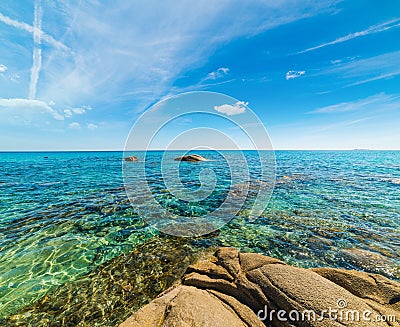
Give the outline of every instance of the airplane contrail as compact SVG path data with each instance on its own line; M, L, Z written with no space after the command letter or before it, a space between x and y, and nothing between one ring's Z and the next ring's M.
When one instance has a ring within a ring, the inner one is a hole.
M21 22L13 19L0 13L0 22L1 22L5 24L16 28L27 32L33 34L34 32L34 27L24 22ZM56 40L51 36L41 30L36 32L39 34L42 41L58 49L63 50L67 52L71 52L72 53L71 49L61 42Z
M300 54L319 49L327 46L336 44L348 41L355 38L368 35L383 32L395 28L400 27L399 18L398 18L379 24L371 26L364 30L358 32L352 33L329 42L312 47L301 51L294 54Z
M29 99L35 99L36 96L37 84L42 63L41 37L42 23L42 16L43 14L41 5L40 0L35 0L34 5L34 11L33 34L34 45L33 54L33 61L31 71L31 75L29 91Z

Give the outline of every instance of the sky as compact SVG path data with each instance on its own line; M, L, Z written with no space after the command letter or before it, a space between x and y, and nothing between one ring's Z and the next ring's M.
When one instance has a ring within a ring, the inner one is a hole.
M251 109L265 126L275 149L400 149L400 7L397 1L337 0L300 1L294 0L232 1L186 1L64 0L0 1L0 151L51 150L122 150L131 128L149 108L161 100L184 92L201 91L218 92L238 100L232 104L219 103L214 109L227 116L240 115Z

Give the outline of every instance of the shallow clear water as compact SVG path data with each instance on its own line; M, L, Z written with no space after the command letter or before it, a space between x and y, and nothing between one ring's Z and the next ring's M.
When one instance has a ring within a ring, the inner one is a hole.
M37 300L56 287L77 279L113 258L129 252L148 242L159 238L159 232L141 219L130 204L123 185L121 152L62 152L56 153L0 153L0 305L0 317L12 314ZM195 250L213 246L234 246L246 251L254 251L277 257L299 266L326 266L350 268L380 273L395 279L400 279L400 152L390 151L276 151L277 181L269 206L258 220L248 219L248 206L244 207L230 223L208 237L190 240L190 247ZM220 203L231 181L225 164L219 160L208 162L207 166L216 172L218 189L201 207L185 206L171 196L157 173L162 153L150 152L147 162L151 168L149 176L154 179L153 193L161 204L180 212L190 212L194 216L201 214ZM185 163L180 171L182 180L190 187L199 187L198 171L205 165ZM250 171L257 171L258 162L251 151L246 154ZM253 183L259 183L257 174L252 174ZM235 158L236 152L228 151L225 155ZM202 152L204 156L214 157L214 153ZM144 153L136 153L140 158ZM148 278L153 278L150 270Z

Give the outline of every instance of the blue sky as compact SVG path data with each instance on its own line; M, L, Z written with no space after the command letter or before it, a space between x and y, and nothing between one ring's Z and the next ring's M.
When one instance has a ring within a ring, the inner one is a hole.
M254 1L165 1L54 1L38 0L34 1L1 1L0 9L0 150L122 150L131 127L144 111L159 100L172 95L195 90L221 92L248 104L266 126L275 149L400 149L400 7L397 1L298 1L294 0Z

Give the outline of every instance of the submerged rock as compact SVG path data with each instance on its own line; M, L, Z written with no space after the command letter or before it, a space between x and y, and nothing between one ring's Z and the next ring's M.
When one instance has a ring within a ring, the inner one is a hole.
M186 155L175 158L174 160L179 161L196 162L204 161L208 161L209 160L199 155L195 154L189 154L191 155Z
M359 267L364 270L384 275L390 278L393 277L397 277L396 268L394 265L393 261L388 258L388 257L376 252L369 251L363 249L351 248L349 249L344 249L339 251L338 255L341 255L346 262L354 266Z
M120 325L120 327L187 326L303 326L400 326L400 321L394 321L393 317L400 317L400 284L380 275L348 270L328 268L307 269L290 266L279 260L258 254L248 253L240 253L234 248L219 248L211 258L189 266L182 278L181 284L167 290ZM337 315L330 316L326 310L331 310Z
M136 161L139 159L135 156L127 156L129 157L125 157L124 160L130 162Z
M130 252L119 256L96 267L89 273L75 280L55 288L43 297L12 315L4 318L0 317L0 326L44 326L48 327L69 326L83 326L87 327L102 326L116 326L126 319L142 306L156 297L159 293L172 286L184 272L188 265L198 259L199 251L190 245L190 240L183 238L162 237L160 236L140 245Z

